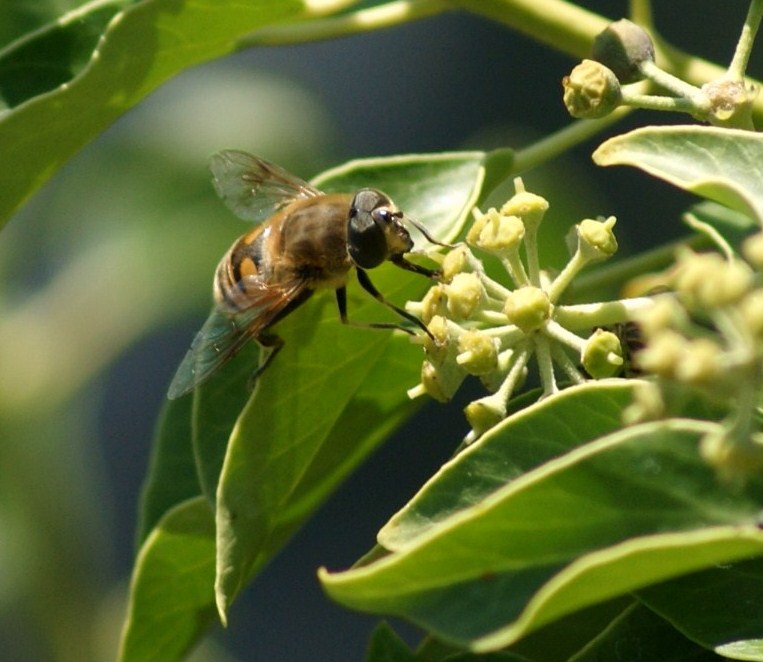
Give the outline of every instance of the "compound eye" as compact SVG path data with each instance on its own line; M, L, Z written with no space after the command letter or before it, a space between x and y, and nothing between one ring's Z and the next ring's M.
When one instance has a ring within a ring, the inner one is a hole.
M347 248L352 261L359 267L366 269L374 268L386 260L389 254L385 225L390 223L392 211L379 205L389 201L379 192L372 189L363 189L356 194L351 205L348 223L347 240Z

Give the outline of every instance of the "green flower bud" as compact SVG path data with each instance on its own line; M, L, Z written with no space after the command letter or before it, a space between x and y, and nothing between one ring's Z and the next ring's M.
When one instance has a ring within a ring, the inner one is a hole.
M525 229L521 219L516 216L507 216L498 212L494 207L484 214L475 215L475 221L467 235L466 240L470 244L492 253L500 254L516 250L524 237Z
M686 339L683 335L671 330L664 330L650 340L644 349L637 352L636 361L639 368L647 372L668 378L673 378L677 367L683 359Z
M614 333L597 328L586 343L581 354L581 362L588 374L595 379L601 379L616 376L622 369L624 364L623 349L620 340Z
M504 216L517 216L523 223L526 230L533 229L537 229L541 222L546 211L548 210L549 204L547 200L541 196L525 191L521 178L516 178L515 183L516 193L501 207L500 214Z
M444 286L447 297L447 308L452 319L457 320L464 320L470 318L481 301L483 294L483 288L478 276L473 273L459 273L455 275L450 284Z
M562 79L563 91L563 101L567 110L572 117L583 119L597 119L607 116L617 108L622 102L622 94L620 83L614 73L603 64L590 60L584 60Z
M635 315L635 319L646 337L653 337L666 329L679 328L688 322L688 317L685 310L672 295L655 296L653 305L645 308Z
M750 441L741 441L736 439L726 430L720 429L707 433L700 441L700 452L702 456L709 464L717 469L721 477L727 480L744 480L752 475L763 471L763 445L758 435L754 435Z
M593 59L605 65L612 70L619 81L624 85L642 80L641 66L645 61L654 62L655 58L655 49L651 38L643 28L626 19L622 19L611 24L594 39L592 54Z
M757 289L746 295L740 303L739 311L746 326L751 335L758 339L763 339L763 290Z
M421 384L428 395L439 402L447 402L451 399L458 389L466 376L466 372L462 370L453 362L448 362L438 365L436 365L430 361L426 360L422 363L421 378Z
M752 266L759 270L763 269L763 232L759 232L746 238L742 245L742 252L745 257Z
M467 419L474 433L474 439L485 433L504 419L506 415L505 404L498 398L492 395L474 401L465 407L464 411Z
M470 374L479 376L487 374L495 370L497 366L498 346L498 340L478 330L470 330L463 333L458 340L458 350L457 363Z
M730 262L717 253L706 253L698 254L688 251L680 257L673 276L673 285L688 307L703 310L736 303L752 287L753 275L748 265L740 260Z
M442 272L442 281L448 283L459 273L465 271L469 268L468 249L466 246L460 245L448 252L443 261L441 270Z
M427 325L436 316L444 314L446 308L445 301L445 293L442 285L438 284L431 287L427 292L421 302L421 311L420 316L422 321Z
M677 380L696 386L711 385L717 382L723 371L723 354L721 348L714 342L705 338L684 340L685 345L681 361L675 366L674 373Z
M546 292L539 288L528 286L511 291L504 304L504 311L510 323L515 325L527 334L537 330L551 317L552 305Z
M579 242L578 244L582 254L589 261L609 258L617 251L618 245L613 230L616 220L615 216L611 216L604 221L585 219L576 226Z

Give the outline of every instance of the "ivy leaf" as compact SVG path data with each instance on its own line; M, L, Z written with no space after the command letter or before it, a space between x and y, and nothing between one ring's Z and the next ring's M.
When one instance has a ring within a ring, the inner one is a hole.
M758 558L719 566L678 578L638 592L638 598L691 639L727 658L742 660L763 660L763 559Z
M723 563L763 554L763 534L757 525L759 506L763 493L763 478L752 480L740 491L732 493L722 485L698 453L698 440L712 428L712 424L681 419L641 425L617 432L573 450L526 473L475 504L442 521L408 547L365 565L339 573L319 572L327 594L349 608L407 618L442 639L478 651L498 650L564 615L660 581ZM507 423L498 433L511 428Z
M681 188L724 205L756 219L759 224L763 223L763 192L760 183L763 178L763 136L755 132L714 127L689 125L691 126L652 126L640 128L605 141L592 155L597 165L631 165Z
M119 656L120 662L141 662L152 659L168 661L181 659L216 619L212 586L214 579L214 523L212 509L204 498L198 497L181 503L167 513L146 539L137 558L132 578L128 614L122 633Z
M387 549L398 551L414 543L417 539L460 511L474 506L517 477L568 451L621 428L621 411L632 401L634 381L608 380L588 383L564 390L556 396L532 404L507 419L500 429L489 432L442 467L422 488L417 495L380 530L377 541Z
M152 445L152 453L147 476L142 489L137 539L138 545L142 543L165 514L178 504L188 499L199 495L200 490L191 443L191 398L186 398L175 401L166 401L162 411Z
M87 65L71 79L43 94L27 99L15 108L0 115L0 180L4 183L0 199L0 226L67 160L121 115L173 76L190 67L233 52L242 37L262 27L296 20L338 9L337 3L308 3L297 0L252 0L243 3L226 0L212 3L194 0L179 3L175 0L146 0L132 5L113 16L107 25ZM18 90L18 82L6 69L4 77L6 88L17 102L36 90ZM13 48L0 56L0 63L10 68L23 51ZM58 70L43 85L52 85L69 75Z

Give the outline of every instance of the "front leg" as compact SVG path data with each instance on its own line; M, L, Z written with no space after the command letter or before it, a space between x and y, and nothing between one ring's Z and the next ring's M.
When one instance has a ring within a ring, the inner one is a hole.
M436 280L439 280L442 274L441 270L431 270L406 260L402 254L395 254L388 259L397 266L404 269Z

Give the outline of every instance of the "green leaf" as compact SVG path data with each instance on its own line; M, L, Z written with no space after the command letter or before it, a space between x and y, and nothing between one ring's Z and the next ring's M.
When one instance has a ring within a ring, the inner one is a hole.
M594 152L593 159L599 165L633 165L676 186L722 204L763 222L763 190L760 185L763 175L763 135L754 132L706 126L648 126L607 140Z
M0 179L4 186L0 200L0 227L63 163L114 121L119 116L173 76L190 67L233 52L242 37L261 27L295 20L337 9L352 1L319 3L296 0L251 0L247 2L220 1L212 3L194 0L179 3L175 0L145 0L119 12L108 24L87 66L71 80L47 93L29 99L14 109L0 116Z
M101 35L118 10L132 3L125 0L97 0L91 1L17 40L0 50L0 96L8 107L14 107L30 98L53 90L79 74L89 61Z
M213 380L196 389L192 398L186 396L183 400L193 401L192 445L202 492L214 508L219 478L231 433L238 417L251 395L249 384L250 378L259 362L259 347L253 342L236 355L236 360L230 361L219 369Z
M416 658L407 645L397 634L389 624L382 622L375 629L371 637L366 657L366 662L415 662Z
M198 639L216 619L213 593L215 540L213 513L206 499L199 497L181 503L166 514L145 541L137 559L132 578L128 614L122 634L118 659L122 662L144 662L148 660L161 660L165 662L182 659Z
M386 331L362 330L341 325L331 296L320 296L311 301L276 327L287 343L267 372L262 376L253 395L237 421L228 446L217 495L218 562L217 589L219 611L224 615L238 592L352 469L358 465L414 408L405 391L419 380L421 350L406 338ZM434 233L457 234L474 200L480 195L484 172L484 153L474 152L429 157L419 155L353 162L319 178L315 183L328 190L350 190L371 185L384 189L403 210L430 225ZM422 296L428 280L388 264L370 272L374 282L389 300L401 305L409 298ZM351 282L349 314L353 321L400 321Z
M623 659L623 651L628 651L628 660L658 660L662 662L706 662L717 661L717 656L694 643L684 636L669 623L641 604L634 603L621 613L619 617L615 620L580 652L570 658L570 662L594 662Z
M500 427L493 430L445 464L422 488L416 496L382 528L378 535L378 542L388 549L398 551L414 543L418 537L425 534L458 512L476 505L489 495L524 473L574 448L620 428L622 409L632 401L633 381L611 380L585 384L567 389L556 396L533 404L508 418Z
M763 553L763 534L757 526L759 507L763 494L763 477L750 482L740 492L727 491L698 453L698 439L713 427L697 421L672 420L623 430L571 451L538 467L442 522L405 549L364 566L333 575L322 569L320 577L329 596L354 609L405 617L448 641L480 651L501 649L543 625L582 608L667 579L722 563Z
M751 560L715 567L639 591L638 597L652 609L669 621L689 638L728 658L742 660L763 660L763 558Z
M167 511L186 499L200 495L200 491L191 444L191 398L186 398L176 401L166 401L162 411L152 445L152 454L147 475L142 489L137 540L140 546Z

